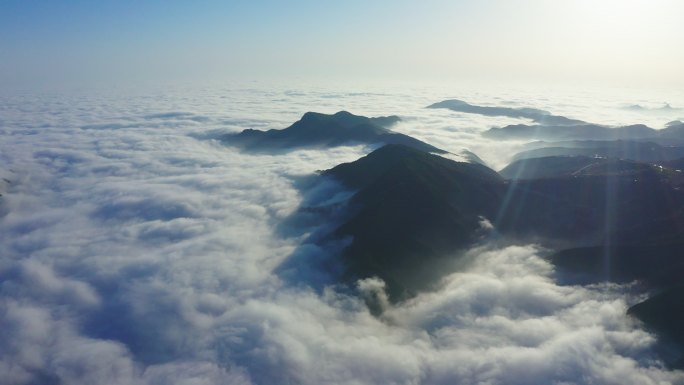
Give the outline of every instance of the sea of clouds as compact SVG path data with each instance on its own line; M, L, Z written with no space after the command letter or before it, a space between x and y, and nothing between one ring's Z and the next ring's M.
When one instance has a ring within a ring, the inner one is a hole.
M351 85L296 87L258 83L223 86L90 91L5 93L0 103L0 384L419 384L653 384L684 383L684 373L666 370L656 355L656 339L625 314L627 307L644 296L629 285L562 286L555 281L556 273L536 245L483 246L469 251L466 265L444 279L436 290L394 306L384 300L383 281L363 279L355 292L328 285L313 266L344 245L318 245L313 240L332 225L323 217L298 213L300 205L339 201L350 194L332 181L316 178L316 171L357 159L371 150L362 146L320 150L302 150L276 155L243 154L215 140L221 135L247 128L285 128L309 110L330 113L340 110L371 116L398 114L404 119L395 129L455 153L466 147L498 170L523 143L494 143L481 139L480 131L521 120L486 117L422 108L443 99L458 98L477 104L537 107L562 115L605 124L647 123L657 128L684 115L681 110L624 109L633 104L657 107L663 102L684 107L682 94L603 95L586 91L564 94L555 90L485 89L414 86L355 87ZM363 299L372 296L384 308L381 316L372 317Z

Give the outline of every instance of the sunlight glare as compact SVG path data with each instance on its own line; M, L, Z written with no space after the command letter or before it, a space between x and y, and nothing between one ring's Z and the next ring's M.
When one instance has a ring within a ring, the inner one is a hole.
M672 0L578 0L574 3L583 20L595 32L634 33L650 33L659 27L659 22L668 17L677 9L682 9L681 4Z

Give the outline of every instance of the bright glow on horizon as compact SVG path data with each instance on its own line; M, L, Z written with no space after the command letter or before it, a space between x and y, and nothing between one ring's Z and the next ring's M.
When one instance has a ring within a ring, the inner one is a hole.
M574 17L583 20L576 30L585 36L599 39L598 44L604 38L623 47L636 44L652 44L659 47L659 42L667 41L677 31L670 29L674 16L684 15L684 6L679 2L672 0L579 0L568 3L576 8L571 14Z
M589 0L563 1L529 0L452 1L432 0L419 3L407 0L365 2L354 0L342 3L323 3L301 0L285 4L271 0L247 3L211 1L191 4L175 0L140 2L107 0L86 3L68 2L41 3L5 0L0 13L0 36L11 37L0 41L0 81L5 83L106 80L136 82L159 79L172 82L202 78L206 80L286 78L360 79L391 78L404 80L430 78L563 81L604 80L620 84L634 82L649 85L684 86L684 52L681 47L684 37L681 18L684 13L684 2L673 0Z
M684 34L679 26L684 12L684 3L674 0L579 0L553 4L553 12L562 16L558 18L552 17L553 23L549 25L544 37L549 45L548 56L555 59L547 60L546 65L559 69L566 68L567 72L575 71L580 74L623 82L633 80L643 83L665 80L671 84L675 83L684 84L680 69L684 63L684 54L680 48L681 43L684 39ZM545 58L539 58L540 62L545 62Z

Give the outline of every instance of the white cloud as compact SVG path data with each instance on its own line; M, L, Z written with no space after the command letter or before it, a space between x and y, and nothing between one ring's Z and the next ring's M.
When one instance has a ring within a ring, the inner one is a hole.
M254 91L232 91L224 100L215 95L185 93L155 98L120 97L115 95L27 99L21 102L4 98L4 125L0 133L3 168L13 172L1 202L7 214L0 219L0 331L0 377L15 384L44 383L198 384L253 383L477 383L518 384L541 383L652 384L684 381L682 374L661 369L653 357L654 338L631 323L624 313L630 296L619 286L576 287L556 285L552 266L540 258L534 245L472 250L470 267L447 277L438 290L394 306L382 301L383 316L373 317L360 297L322 286L326 278L317 276L316 265L303 272L304 262L324 263L331 251L304 240L329 230L317 215L291 216L299 204L332 205L348 196L334 183L310 184L313 172L358 158L365 150L361 147L298 151L275 156L242 154L209 139L203 133L230 132L250 121L261 128L284 127L309 108L326 112L342 109L369 115L405 114L413 117L397 128L450 150L466 146L493 163L502 162L508 152L503 145L490 148L475 134L489 124L475 117L455 117L447 111L425 110L421 107L442 98L424 94L389 96L347 94L323 100L316 91L292 96ZM382 296L381 281L363 280L361 289ZM286 271L273 272L291 255L302 257ZM304 197L295 186L311 188Z

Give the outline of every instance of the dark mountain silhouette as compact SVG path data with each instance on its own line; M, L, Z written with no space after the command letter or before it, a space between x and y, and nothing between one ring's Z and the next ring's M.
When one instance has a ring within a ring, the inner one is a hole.
M532 125L519 124L505 126L499 128L495 127L483 132L483 136L493 139L504 140L529 140L560 141L577 140L584 141L588 140L605 141L621 140L632 141L648 141L666 145L674 144L673 139L678 144L684 143L684 123L676 120L667 124L665 128L659 130L640 124L617 127L612 127L594 124L560 125L546 125L542 124Z
M489 138L501 140L543 140L547 141L578 140L649 140L668 145L668 140L675 139L681 142L684 141L684 123L680 121L674 121L667 124L666 128L659 130L654 129L642 124L614 127L589 123L581 120L573 119L558 115L554 115L547 111L533 108L519 108L473 105L461 100L451 99L432 104L427 108L443 108L458 112L478 114L486 116L504 116L514 118L531 119L536 124L514 124L501 127L494 127L486 131L482 135ZM666 103L659 111L667 111L674 109ZM625 108L632 109L645 109L641 106L634 105Z
M684 347L684 328L682 327L684 320L684 286L680 280L677 285L663 291L645 301L638 304L632 307L628 310L628 314L636 317L645 323L648 328L654 331L664 340L671 344L675 344L680 347L680 351L670 355L670 357L666 357L666 362L671 366L677 368L684 368L684 356L681 352L682 347Z
M596 157L625 159L643 162L655 162L675 160L684 157L684 146L665 146L649 141L618 140L616 141L584 141L564 142L557 146L542 147L520 152L513 157L514 160L555 156L573 156Z
M532 108L517 108L503 107L481 106L473 105L461 100L451 99L432 104L427 108L443 108L458 112L478 114L486 116L503 116L515 118L523 118L532 120L537 123L541 124L556 125L576 125L586 123L580 120L571 119L563 116L553 115L549 112L544 110Z
M664 103L664 105L660 107L651 108L649 107L645 107L641 105L637 104L631 105L624 107L623 108L627 110L638 111L642 111L663 112L667 112L675 110L679 110L679 108L675 108L673 107L668 103Z
M644 164L614 160L594 163L570 175L537 179L510 181L506 201L496 224L501 232L520 236L527 234L539 236L548 240L569 241L577 245L594 245L655 242L670 242L676 240L684 233L681 224L684 219L684 194L681 189L682 183L681 173Z
M574 284L586 284L608 281L622 283L638 281L643 289L651 290L657 293L646 300L629 308L628 313L644 322L647 328L659 335L660 339L670 345L678 345L681 349L666 349L667 353L662 357L668 365L677 368L684 368L684 356L681 351L684 346L684 288L682 280L684 276L684 244L680 240L672 242L659 242L640 244L626 244L615 246L604 246L577 248L560 251L549 257L556 267L561 281Z
M670 168L674 170L679 170L679 172L684 172L684 157L668 161L660 162L658 162L659 165Z
M579 156L545 156L536 158L524 158L513 162L498 172L505 178L510 179L532 179L565 176L570 175L585 167L602 160L593 157Z
M663 145L656 139L653 141L649 140L577 140L555 141L536 141L525 144L525 147L531 150L537 149L554 147L567 148L583 148L594 149L606 148L615 149L612 151L637 151L645 148L640 146L651 144L656 144L665 147L674 145Z
M244 150L255 151L290 150L295 148L312 147L330 147L354 144L401 144L428 152L443 153L446 152L419 140L403 134L391 132L387 127L401 120L395 116L372 118L354 115L345 111L341 111L332 115L310 112L303 115L301 119L285 129L279 130L273 129L266 131L247 129L237 134L226 135L221 139L226 144L236 146Z
M640 243L640 239L635 239L636 243L607 246L606 245L568 249L552 254L549 258L566 276L563 280L574 283L581 283L585 284L606 281L625 283L637 280L643 285L654 290L662 290L680 284L684 271L684 245L681 241L667 242Z
M352 288L359 278L379 277L384 281L390 300L396 302L433 288L443 276L457 270L463 262L463 251L477 243L498 238L508 241L534 241L561 251L550 256L562 281L574 284L602 281L627 282L638 280L644 288L662 292L628 311L662 336L684 347L681 326L684 322L684 292L681 288L684 269L684 176L668 165L657 165L614 158L571 156L519 160L501 171L509 180L483 165L457 162L404 145L387 145L353 162L342 164L321 173L323 178L332 178L353 191L347 202L318 195L315 201L334 201L334 209L322 206L316 213L335 212L332 227L309 240L341 248L338 256L312 254L302 249L277 270L294 278L293 271L303 269L302 274L320 278L321 285L336 281ZM680 366L684 361L680 355L667 362ZM371 301L368 305L376 315L383 310ZM606 144L591 142L597 149Z
M478 156L474 153L468 150L463 149L460 154L470 163L480 164L486 166L486 163Z
M340 165L322 173L327 177L333 177L356 192L350 200L351 211L348 218L332 233L335 238L352 237L351 245L344 250L345 282L353 282L359 278L377 276L386 281L392 300L398 300L430 287L441 275L451 271L445 267L457 260L458 252L476 243L489 233L483 225L484 218L492 222L501 237L527 241L533 240L552 247L595 246L673 242L684 234L684 193L679 189L683 185L680 173L650 165L613 159L593 163L567 174L525 180L505 181L499 174L482 165L458 162L400 145L387 145L354 162Z
M392 132L386 127L398 121L396 117L368 118L343 112L332 115L309 113L286 129L263 131L248 130L224 137L226 143L254 151L286 150L299 147L323 147L357 143L387 145L354 162L340 165L322 173L325 178L333 178L353 191L346 203L336 198L334 208L321 207L317 215L335 212L335 222L311 241L337 245L342 249L340 258L333 260L331 255L316 263L314 255L302 250L302 260L311 264L309 275L314 268L331 269L330 273L320 275L322 283L332 276L351 286L360 278L378 277L385 281L391 301L399 301L430 288L443 276L457 269L465 249L492 237L516 241L535 241L560 251L550 257L563 279L573 283L607 280L619 282L639 281L647 288L661 293L631 308L629 312L655 331L684 347L684 291L681 279L684 271L684 178L679 170L684 168L684 123L675 120L660 131L641 125L612 128L553 115L544 110L474 106L461 101L445 101L429 107L486 115L531 119L537 125L512 125L487 131L486 136L502 139L529 139L563 141L559 143L533 143L530 150L517 154L514 162L501 171L501 175L481 164L456 162L433 154L443 151L411 137ZM284 265L283 270L297 269L297 264ZM463 153L475 162L478 158L473 154Z
M682 178L677 174L673 174L676 170L669 167L665 168L659 165L615 158L590 157L584 156L549 156L537 158L524 158L513 162L499 172L504 177L508 179L533 179L568 176L605 175L622 175L626 174L635 175L642 173L658 173L673 178L673 182ZM664 165L669 165L669 162L663 162Z
M503 181L497 173L479 164L457 162L400 145L388 145L354 162L340 165L323 173L339 180L351 188L359 189L350 202L355 214L337 229L336 235L340 237L351 236L354 243L343 253L347 266L346 277L352 281L357 278L378 276L387 282L391 298L396 300L426 289L437 281L437 277L444 272L436 266L449 262L447 258L457 250L475 242L481 229L481 217L494 216L503 191Z
M666 358L668 365L684 369L684 334L681 327L684 323L684 292L682 288L684 273L684 206L681 191L683 183L681 173L669 168L659 172L657 167L641 164L641 170L647 173L632 170L628 177L650 173L645 179L639 179L640 185L638 192L623 192L624 185L611 188L610 200L624 201L625 204L607 205L606 217L612 217L611 221L603 223L614 229L605 235L598 246L567 249L554 254L550 258L561 272L564 280L573 284L605 281L624 282L640 281L642 289L659 292L660 294L630 308L629 313L643 321L647 327L656 332L666 342L679 344L681 351ZM632 197L628 201L621 197Z
M667 124L665 128L659 131L659 137L669 139L673 139L682 140L684 137L684 122L678 121L672 121Z
M641 124L618 127L611 127L593 124L563 125L533 125L518 124L514 125L510 125L499 128L494 127L482 133L483 136L493 139L504 140L550 140L554 141L563 140L612 140L645 139L658 137L658 131L647 126Z

